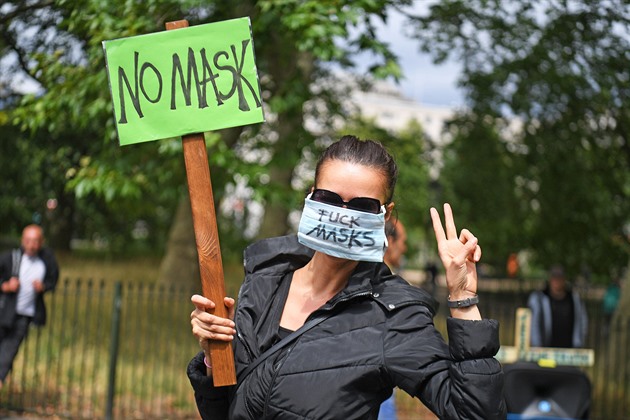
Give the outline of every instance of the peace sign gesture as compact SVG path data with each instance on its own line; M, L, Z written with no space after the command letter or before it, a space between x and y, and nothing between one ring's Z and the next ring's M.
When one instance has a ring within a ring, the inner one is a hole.
M477 294L477 280L476 263L481 259L481 249L478 244L478 240L468 229L463 229L458 237L451 207L449 203L444 203L445 232L439 214L435 208L430 209L431 216L438 247L438 253L446 271L446 280L449 293L449 300L460 300L472 297ZM451 314L462 309L451 310Z

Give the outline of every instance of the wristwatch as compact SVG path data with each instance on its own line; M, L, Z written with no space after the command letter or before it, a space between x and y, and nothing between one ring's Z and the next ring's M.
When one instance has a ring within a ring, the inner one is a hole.
M475 294L474 296L463 300L453 301L449 299L447 300L447 304L449 308L464 308L469 307L475 305L479 303L479 300L478 295Z

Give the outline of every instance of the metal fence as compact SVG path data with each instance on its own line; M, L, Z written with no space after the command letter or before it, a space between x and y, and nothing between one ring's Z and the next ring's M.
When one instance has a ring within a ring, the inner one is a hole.
M630 318L618 315L609 318L603 313L602 302L604 288L598 287L581 286L578 290L587 308L589 324L585 347L595 350L595 362L593 366L581 368L590 379L592 388L591 399L590 420L625 420L630 418ZM500 320L500 336L502 346L515 346L515 308L526 307L528 295L536 286L540 286L540 281L513 281L499 280L494 284L482 286L484 279L480 284L484 289L480 294L480 308L484 317ZM493 279L485 282L495 282Z
M49 320L44 328L33 328L21 348L5 387L0 392L0 409L19 411L50 417L123 419L166 418L172 419L199 418L185 372L188 361L199 349L190 332L191 290L141 284L65 280L59 284L56 292L46 295ZM601 312L601 293L597 289L583 292L589 311L589 336L586 345L595 350L595 366L585 369L593 385L591 419L630 419L630 368L628 364L630 345L629 323L627 318L616 317L609 322ZM515 308L525 305L530 285L499 282L494 286L490 280L482 280L481 307L483 316L500 320L502 345L514 345ZM440 331L445 331L446 305L442 305L434 323ZM438 288L438 300L445 300L445 291ZM235 296L236 290L228 290L228 295Z
M67 279L59 284L56 291L47 295L48 322L44 328L32 328L21 348L5 386L0 393L0 408L44 415L72 418L198 418L190 386L185 373L187 362L199 348L190 331L191 290L130 283L97 282Z

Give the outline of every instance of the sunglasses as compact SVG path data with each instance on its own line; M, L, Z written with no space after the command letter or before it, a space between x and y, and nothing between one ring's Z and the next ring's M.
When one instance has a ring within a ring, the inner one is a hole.
M351 209L375 214L379 214L381 210L381 204L379 200L367 197L357 197L345 202L337 193L323 189L316 189L312 191L311 200L339 207L346 207Z

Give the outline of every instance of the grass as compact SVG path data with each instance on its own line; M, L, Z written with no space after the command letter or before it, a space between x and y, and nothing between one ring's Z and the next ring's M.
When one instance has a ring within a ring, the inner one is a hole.
M158 277L161 259L159 257L151 256L128 258L105 256L82 256L78 254L68 253L59 253L57 257L60 269L60 279L87 279L89 278L97 280L103 279L109 282L130 280L134 282L150 284L154 283Z
M190 331L190 291L160 287L156 283L160 259L152 258L114 259L60 254L58 258L60 265L60 280L56 291L46 296L49 317L47 325L40 329L33 329L20 350L7 384L0 394L0 400L4 408L26 408L40 415L55 415L74 418L101 418L105 416L112 357L112 343L116 342L112 321L114 320L114 285L120 279L123 283L120 310L120 317L114 387L115 391L114 412L117 418L197 418L196 409L185 372L188 361L197 351L198 345Z
M190 386L184 373L187 362L197 350L197 344L190 333L189 314L192 308L189 302L189 293L178 291L174 294L166 293L157 285L160 263L157 257L116 258L108 256L69 254L58 254L60 269L60 281L56 294L46 296L49 315L49 324L30 336L16 360L13 377L0 395L4 407L7 401L14 407L29 407L32 412L41 415L80 418L104 417L108 388L114 282L123 281L122 316L116 373L115 415L120 418L196 418L196 411ZM398 419L435 419L419 402L401 391L397 391ZM240 263L224 265L227 293L235 297L242 280L243 269Z
M158 257L115 258L62 254L58 256L62 279L56 292L46 296L49 315L48 325L31 333L21 350L7 385L0 393L0 404L4 409L26 407L41 415L77 418L103 418L110 374L109 365L111 357L114 283L119 280L124 282L122 298L115 394L115 418L198 418L191 389L185 374L186 364L199 348L190 331L190 291L177 289L167 290L157 284L160 262ZM493 300L483 301L484 315L501 320L501 335L503 344L512 345L513 335L514 297L506 292ZM398 389L396 395L398 419L436 419L420 402ZM611 389L628 389L628 380L613 381L613 373L605 369L593 369L606 377L595 376L593 397L605 394ZM242 279L242 265L238 263L224 265L227 294L235 297ZM625 334L614 347L618 353L605 359L622 360L630 342ZM592 342L599 345L597 326L598 318L592 316ZM445 331L445 317L441 314L434 319L438 330ZM619 395L620 404L607 400L611 406L623 407L625 396ZM596 356L606 353L603 348L596 348ZM597 401L594 408L598 408L604 401Z

